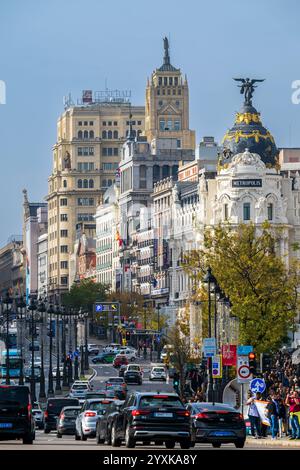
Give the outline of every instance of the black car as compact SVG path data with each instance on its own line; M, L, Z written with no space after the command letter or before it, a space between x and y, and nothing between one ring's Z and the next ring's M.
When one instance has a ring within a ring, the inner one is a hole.
M194 446L196 442L211 443L213 447L220 447L222 443L234 443L237 448L243 448L246 440L246 429L243 415L232 407L228 405L220 403L212 403L201 402L188 404L186 408L190 412L192 421L192 446Z
M132 383L140 385L142 385L142 377L140 372L135 370L127 370L124 374L124 380L127 384Z
M107 408L102 416L97 420L96 429L96 441L98 445L106 441L109 446L111 443L111 431L113 422L115 417L119 412L121 407L124 403L124 400L114 400Z
M102 398L106 398L107 395L105 390L97 390L95 391L90 391L86 392L85 397L85 399Z
M44 432L49 434L51 430L57 430L57 419L60 414L62 409L67 406L80 406L79 400L76 398L48 398L46 405L46 409L44 413Z
M64 435L75 435L76 426L75 425L76 419L81 409L81 406L65 406L61 411L57 421L57 437L60 438Z
M147 392L133 392L128 397L118 413L115 417L111 432L111 442L113 447L119 447L124 439L127 448L134 448L137 441L141 441L146 444L154 441L157 445L165 443L166 448L170 449L174 448L176 441L180 443L181 448L186 449L190 448L191 443L190 420L190 412L187 410L177 394L173 393L168 393L164 394Z
M32 375L32 371L31 367L24 369L24 374L25 382L30 382L31 380ZM40 382L41 374L41 368L39 367L34 367L34 376L35 382Z
M24 444L32 444L35 437L35 425L32 413L32 408L29 388L26 386L8 386L0 386L0 440L12 440L22 438Z
M127 365L124 364L120 366L118 374L119 377L123 377L124 379L124 375L126 368L127 370Z

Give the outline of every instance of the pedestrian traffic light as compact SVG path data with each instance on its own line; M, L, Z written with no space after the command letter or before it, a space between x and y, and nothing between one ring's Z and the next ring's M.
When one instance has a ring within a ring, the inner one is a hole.
M256 375L256 370L257 366L256 355L254 352L250 352L248 355L249 363L249 368L251 374Z

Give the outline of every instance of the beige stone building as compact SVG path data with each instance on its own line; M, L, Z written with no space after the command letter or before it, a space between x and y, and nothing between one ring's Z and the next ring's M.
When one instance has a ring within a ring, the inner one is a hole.
M100 99L95 99L90 91L84 91L81 105L75 105L69 102L57 122L57 141L53 148L53 168L52 173L48 180L48 194L46 198L48 205L48 264L49 296L59 295L70 287L69 268L69 260L72 253L76 236L76 227L78 223L93 221L97 206L104 191L113 184L120 160L120 149L125 140L131 112L134 132L140 135L145 125L144 106L131 106L127 99L119 98L119 94L106 95Z

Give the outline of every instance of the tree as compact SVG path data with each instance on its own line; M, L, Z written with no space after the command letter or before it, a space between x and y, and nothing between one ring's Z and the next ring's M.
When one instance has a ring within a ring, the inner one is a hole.
M266 221L259 230L252 224L241 224L236 227L220 225L214 228L205 230L203 248L192 252L186 257L184 265L185 269L193 279L195 287L195 298L203 296L203 285L201 281L209 265L221 288L231 300L232 306L231 313L239 319L239 344L252 344L258 353L275 350L282 344L292 326L299 307L299 261L293 261L287 270L284 258L278 255L279 240L282 234L280 229L274 229Z
M90 314L93 310L93 304L97 301L105 301L108 295L109 287L103 284L94 282L90 279L82 279L79 284L74 283L71 287L70 291L63 296L63 304L67 306L71 306L77 308L82 308L87 309Z

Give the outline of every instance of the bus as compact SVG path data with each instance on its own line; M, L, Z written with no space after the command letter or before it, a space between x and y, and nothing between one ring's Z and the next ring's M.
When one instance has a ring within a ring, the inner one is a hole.
M9 328L8 335L8 340L9 348L16 348L17 346L17 328L15 327L10 326ZM6 329L4 328L2 328L1 334L0 336L3 341L6 341Z
M19 350L17 349L9 349L9 377L12 378L18 378L20 377L20 373L22 362L22 358ZM7 361L6 353L6 349L2 349L0 359L0 378L6 378L6 359Z

